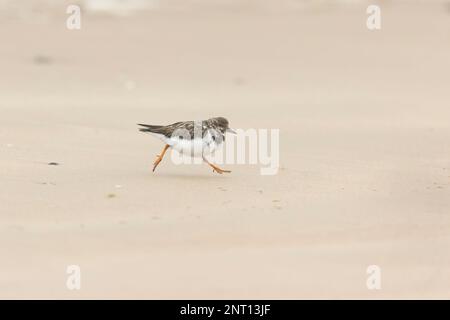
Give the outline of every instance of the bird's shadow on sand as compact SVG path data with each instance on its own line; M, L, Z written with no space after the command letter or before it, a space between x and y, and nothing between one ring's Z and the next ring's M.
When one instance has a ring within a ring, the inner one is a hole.
M168 179L185 180L214 180L220 178L230 178L229 174L225 173L221 175L222 174L213 173L209 175L207 174L190 174L168 173L155 173L153 177L151 178L161 179L165 179L170 178Z

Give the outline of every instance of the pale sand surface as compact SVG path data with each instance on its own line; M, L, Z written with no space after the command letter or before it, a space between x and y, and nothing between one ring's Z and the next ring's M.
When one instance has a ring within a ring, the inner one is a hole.
M87 13L83 18L80 32L65 29L65 5L52 7L34 19L16 17L11 8L0 11L0 298L364 298L450 298L450 12L444 2L382 1L382 31L370 32L365 25L367 2L300 4L294 1L269 2L235 1L228 5L208 5L196 0L189 6L180 0L129 16ZM229 118L234 128L280 128L280 172L275 176L261 176L256 165L225 165L234 172L226 176L214 175L206 165L177 165L165 160L153 175L150 164L163 145L157 140L136 131L136 122L161 124L220 115ZM82 271L82 290L70 291L65 287L67 265L78 264ZM382 290L370 292L366 287L366 267L375 264L382 268ZM54 160L59 166L46 165Z

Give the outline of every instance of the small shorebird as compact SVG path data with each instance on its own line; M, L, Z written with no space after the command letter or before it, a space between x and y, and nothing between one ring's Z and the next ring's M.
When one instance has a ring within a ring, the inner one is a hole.
M209 162L205 156L213 152L220 147L225 139L225 132L235 133L229 126L228 120L222 117L217 117L202 121L194 121L178 122L165 126L157 125L137 124L143 128L138 128L142 132L148 132L163 141L165 145L160 155L158 155L153 165L153 172L162 160L168 148L172 148L183 154L188 154L194 157L200 157L209 165L213 168L213 171L220 174L232 172L220 168L216 165Z

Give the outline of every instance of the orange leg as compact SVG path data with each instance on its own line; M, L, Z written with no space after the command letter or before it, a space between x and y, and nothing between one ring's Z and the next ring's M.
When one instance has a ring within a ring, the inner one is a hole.
M166 144L163 149L160 155L157 155L157 158L153 164L153 173L160 162L161 162L167 150L170 146L167 144Z
M232 172L228 170L224 170L213 164L209 162L203 157L203 159L207 164L213 168L213 172L216 172L220 174L224 173L228 173Z

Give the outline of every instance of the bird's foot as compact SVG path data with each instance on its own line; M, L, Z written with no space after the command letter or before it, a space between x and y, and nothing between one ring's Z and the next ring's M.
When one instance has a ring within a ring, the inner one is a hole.
M228 173L232 172L229 170L225 170L220 168L216 166L213 167L213 172L217 172L219 174Z
M162 157L159 155L157 155L157 157L153 164L153 171L152 169L153 173L156 169L156 168L162 160Z
M153 173L160 162L161 162L166 152L169 147L169 146L170 145L166 144L163 149L160 155L157 155L157 157L154 163L153 164L153 171L152 169Z

